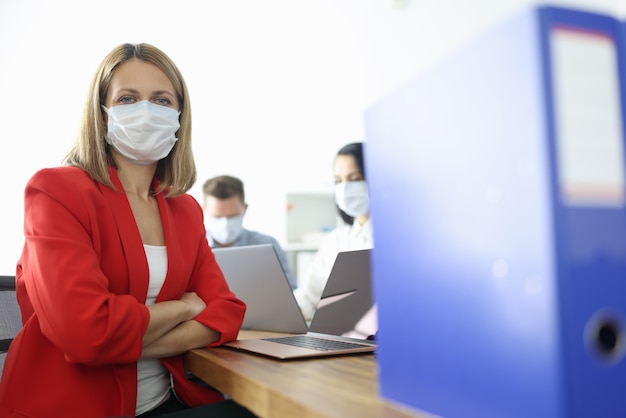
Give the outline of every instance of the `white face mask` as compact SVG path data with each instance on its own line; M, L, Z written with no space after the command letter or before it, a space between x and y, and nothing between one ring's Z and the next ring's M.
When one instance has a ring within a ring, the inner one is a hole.
M108 115L108 121L107 142L125 157L139 165L149 165L165 157L169 154L177 140L175 135L180 126L178 118L179 111L144 100L132 104L115 106L109 109L103 106Z
M207 229L211 237L220 244L225 245L233 243L239 238L243 229L242 224L243 220L243 216L227 217L218 217L220 218L210 217L205 215L205 220Z
M343 182L335 184L335 200L339 208L350 216L355 217L368 214L369 208L369 197L366 181L352 181L350 182Z

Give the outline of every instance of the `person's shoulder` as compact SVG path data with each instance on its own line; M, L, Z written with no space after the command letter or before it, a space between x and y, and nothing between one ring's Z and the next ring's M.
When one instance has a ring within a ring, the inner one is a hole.
M270 235L266 234L260 232L247 229L244 229L243 232L247 237L248 241L254 244L275 244L278 242L275 238Z
M199 216L202 212L202 208L196 199L191 195L187 193L179 195L172 197L167 197L165 200L169 206L172 211L185 213L188 217L191 214L195 214Z
M273 236L256 231L245 229L243 229L242 238L237 242L241 242L244 245L250 245L271 244L278 250L282 251L281 247L278 240Z
M192 207L196 208L199 207L199 204L195 197L188 193L184 193L179 195L167 198L167 200L170 204L185 207Z
M341 224L336 227L328 232L322 239L320 243L320 248L325 248L323 249L332 248L334 252L337 247L338 248L341 244L347 240L351 233L353 226L348 224Z
M46 189L51 188L67 188L68 184L75 188L82 184L94 184L88 173L79 167L71 166L60 166L58 167L42 168L33 174L29 181L29 185Z
M353 229L353 225L347 224L343 224L339 225L328 232L327 237L331 238L332 237L340 236L344 235L349 234L352 229Z
M58 166L54 167L48 167L40 169L34 173L33 177L50 177L59 178L63 177L70 178L89 177L88 173L84 170L79 167L75 166Z

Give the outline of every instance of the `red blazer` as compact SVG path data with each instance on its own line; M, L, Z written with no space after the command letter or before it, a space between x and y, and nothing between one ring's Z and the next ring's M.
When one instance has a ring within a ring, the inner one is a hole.
M149 313L145 303L148 286L148 266L141 238L127 199L114 169L109 170L118 192L93 181L87 173L75 166L40 170L26 185L24 226L25 244L16 272L17 295L22 314L23 328L10 347L0 383L0 417L95 417L134 416L137 386L136 363L142 353L142 339L149 321ZM168 259L168 273L156 302L179 298L185 291L195 291L208 306L195 320L221 333L221 338L212 346L235 339L244 317L245 305L230 290L207 242L202 220L202 209L191 195L165 199L160 193L157 198L165 233ZM173 376L175 394L192 407L222 399L220 395L187 380L180 355L161 360Z

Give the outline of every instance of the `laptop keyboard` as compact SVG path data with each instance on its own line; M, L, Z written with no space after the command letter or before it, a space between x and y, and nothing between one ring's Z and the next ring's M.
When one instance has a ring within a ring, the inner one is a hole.
M307 335L295 335L293 336L288 336L264 338L263 340L305 348L321 351L330 351L340 349L360 348L365 346L364 344L354 343L342 341L325 339Z

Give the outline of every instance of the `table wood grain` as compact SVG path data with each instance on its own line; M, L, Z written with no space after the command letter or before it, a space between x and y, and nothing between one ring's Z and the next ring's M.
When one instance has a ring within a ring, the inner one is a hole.
M385 401L378 395L375 357L371 354L365 354L282 361L242 352L223 347L190 350L184 358L186 368L199 378L244 406L260 417L277 418L284 417L307 418L357 417L396 418L432 418L432 415L403 408ZM239 339L263 337L278 334L253 331L241 331Z

